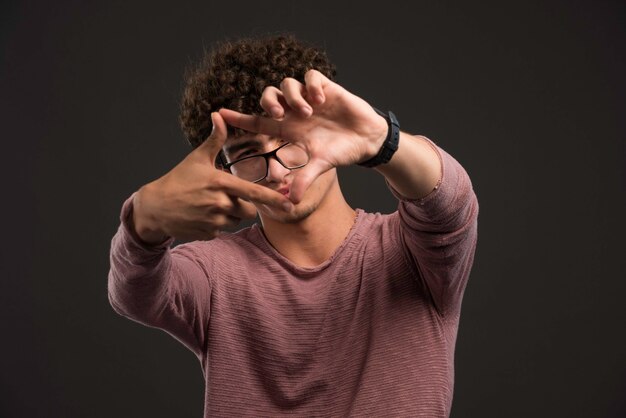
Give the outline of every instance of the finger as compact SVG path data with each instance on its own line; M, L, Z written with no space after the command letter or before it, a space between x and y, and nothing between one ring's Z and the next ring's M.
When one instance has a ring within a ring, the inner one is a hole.
M257 214L257 208L252 203L239 198L231 196L231 200L233 201L233 205L229 212L229 215L241 219L252 219L256 218Z
M203 153L209 157L213 163L221 150L227 137L227 126L225 121L218 112L211 112L211 119L213 127L210 135L198 148L199 152Z
M269 114L274 118L278 119L283 117L285 112L284 106L286 105L283 94L278 88L271 86L265 89L260 100L261 107Z
M279 210L276 209L266 205L260 204L259 207L259 212L271 217L277 217L285 213L283 209Z
M257 213L256 208L252 203L243 200L237 197L232 196L224 192L218 193L211 192L210 200L206 203L207 215L218 214L240 219L254 219Z
M289 199L295 204L299 203L307 190L311 185L319 176L332 168L333 167L321 161L312 159L306 166L294 172L294 176L290 190Z
M250 132L264 134L275 137L282 137L281 133L281 123L273 119L254 115L248 115L227 109L220 109L219 114L228 125Z
M304 85L295 79L287 77L282 81L280 87L288 106L304 116L307 117L312 115L313 111L311 106L303 96L306 91L306 89Z
M324 88L326 84L331 81L320 72L312 69L305 73L305 84L308 98L309 102L315 105L319 105L324 103L325 99Z
M229 215L223 214L213 214L210 218L210 222L207 223L212 227L210 228L215 228L219 230L226 228L232 227L237 225L241 222L241 218Z
M286 210L291 210L293 206L290 200L280 193L263 186L239 178L231 174L223 173L219 176L216 176L213 187L217 188L230 195L251 202L259 204L265 204L269 206Z

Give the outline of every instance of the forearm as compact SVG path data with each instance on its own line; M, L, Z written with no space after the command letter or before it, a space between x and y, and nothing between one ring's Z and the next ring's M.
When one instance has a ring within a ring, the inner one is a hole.
M429 289L435 305L442 316L453 316L458 312L473 261L477 238L478 202L469 177L465 169L451 155L424 138L415 138L415 142L423 143L434 151L440 167L440 180L427 183L422 192L411 195L411 181L409 180L399 185L388 178L393 193L400 201L397 216L400 236L413 260L419 279L424 281ZM416 157L416 173L422 159ZM404 186L409 186L408 190L398 190ZM397 172L402 173L402 167ZM414 174L410 172L407 176Z
M410 200L419 199L426 196L436 188L442 177L442 164L439 156L433 145L425 138L401 132L398 149L388 163L377 166L375 169L384 176L390 185L400 194Z
M156 308L157 303L165 289L165 275L168 270L169 256L167 249L172 242L166 242L153 246L148 246L132 231L132 198L125 202L121 218L122 223L111 243L109 282L108 288L110 301L115 309L131 315L147 315Z
M132 198L127 200L122 211L122 223L112 241L108 285L108 296L113 309L119 314L146 325L163 329L182 342L200 358L204 347L209 318L211 293L211 285L204 269L201 265L202 254L190 245L181 245L170 250L173 238L157 245L149 245L141 241L130 227L129 219L132 218Z

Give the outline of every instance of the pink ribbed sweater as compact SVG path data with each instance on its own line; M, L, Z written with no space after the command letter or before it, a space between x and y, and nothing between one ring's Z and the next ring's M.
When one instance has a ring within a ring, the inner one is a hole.
M110 302L117 313L140 323L165 330L194 352L200 361L206 383L204 416L244 417L279 416L335 417L352 416L447 417L450 413L454 380L453 360L462 297L471 268L476 244L478 205L467 174L449 154L438 148L443 164L443 177L437 189L423 199L411 202L400 198L399 210L391 215L371 214L358 209L356 221L344 242L326 262L312 269L296 266L270 246L258 225L205 242L192 242L171 248L172 240L158 247L145 247L129 229L128 218L132 212L131 198L122 206L122 223L112 242L108 289Z

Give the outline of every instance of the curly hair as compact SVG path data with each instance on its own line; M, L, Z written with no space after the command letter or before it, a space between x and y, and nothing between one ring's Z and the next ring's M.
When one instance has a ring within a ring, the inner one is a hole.
M241 39L234 42L225 41L220 43L211 51L206 53L199 65L186 72L185 85L181 105L180 123L184 134L191 145L195 148L201 144L211 132L212 126L210 113L225 108L249 114L266 115L260 104L262 92L268 86L278 86L284 78L291 77L303 82L305 73L311 69L316 69L331 80L335 80L336 70L323 50L299 41L292 35L280 35L270 37ZM235 130L229 127L230 134L241 134L242 130Z

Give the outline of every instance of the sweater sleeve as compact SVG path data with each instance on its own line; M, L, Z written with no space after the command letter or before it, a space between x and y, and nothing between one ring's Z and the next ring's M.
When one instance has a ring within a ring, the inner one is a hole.
M210 309L211 283L200 255L195 253L192 246L182 245L171 249L174 240L170 239L158 245L152 246L145 245L135 234L130 224L133 209L132 196L123 204L121 216L121 225L112 240L110 255L110 269L108 279L108 297L113 310L123 316L142 324L164 330L194 352L202 363L205 350Z
M390 187L392 192L400 201L398 211L400 234L409 263L415 268L419 279L428 290L439 314L444 318L457 316L460 312L462 298L473 262L477 239L478 202L468 175L461 165L451 156L432 142L428 140L439 156L442 166L442 177L433 191L421 199L409 200Z

